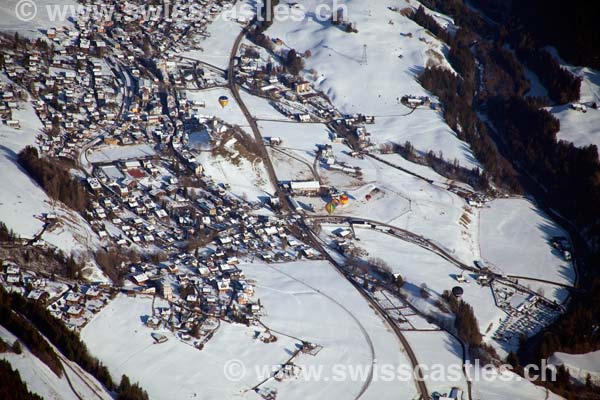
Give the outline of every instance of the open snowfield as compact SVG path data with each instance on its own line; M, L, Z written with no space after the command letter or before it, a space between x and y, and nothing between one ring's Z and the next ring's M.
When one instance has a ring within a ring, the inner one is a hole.
M268 179L268 175L262 161L252 163L247 159L237 154L235 161L230 158L225 158L221 156L212 156L210 152L200 152L198 158L204 169L204 173L209 176L217 182L222 182L230 185L230 191L236 195L254 201L267 195L274 193L274 189Z
M71 22L64 18L59 18L60 14L67 16L77 15L77 2L72 0L42 0L30 1L6 0L0 3L0 28L2 31L15 32L22 36L33 38L44 37L43 32L48 28L71 25Z
M92 163L107 163L115 161L133 159L148 157L156 154L151 145L145 144L138 144L140 145L116 146L108 146L96 147L91 153L87 155L87 159Z
M206 118L216 117L232 125L237 125L243 128L248 134L252 134L251 130L245 117L228 88L219 88L221 87L198 91L187 91L186 94L189 100L205 101L205 107L200 109L194 114L200 117L208 117ZM218 101L220 96L226 96L230 99L228 105L224 107L221 106Z
M593 144L600 148L600 110L592 109L591 104L595 102L600 106L600 72L590 68L570 65L561 59L556 49L548 47L548 49L558 60L562 67L567 69L574 75L582 78L580 96L580 103L585 104L588 112L584 113L571 109L570 104L564 105L560 105L548 108L553 115L560 120L560 130L557 135L557 138L574 143L577 147L582 147Z
M559 366L560 365L564 365L569 371L572 377L584 384L589 373L592 380L596 385L600 384L600 351L596 351L594 352L579 354L571 354L559 352L554 353L549 359L549 363Z
M183 53L183 55L194 59L198 59L223 69L227 68L229 61L229 57L232 45L236 37L241 31L243 25L235 20L239 17L248 21L252 18L252 11L249 7L250 2L242 1L236 4L233 9L225 10L217 16L213 23L208 28L209 37L200 43L203 50L196 50Z
M300 53L310 49L312 56L306 60L306 71L317 71L306 75L318 89L326 93L341 112L350 114L358 112L376 116L376 123L367 127L376 143L391 141L402 143L408 140L419 150L425 151L429 150L442 151L446 158L459 160L462 166L478 166L467 145L458 139L444 121L441 113L426 108L418 109L413 112L399 102L403 95L428 95L416 80L417 75L427 64L450 66L444 58L445 46L412 21L399 13L389 10L388 5L400 8L411 7L405 0L397 0L386 3L375 3L353 0L342 3L348 7L348 19L356 24L359 33L347 33L329 22L319 21L315 13L315 8L319 1L302 2L307 14L301 21L289 20L274 23L267 31L268 36L283 40L286 45ZM367 63L361 63L363 45L367 45Z
M28 145L35 145L35 139L41 128L41 124L30 103L23 103L22 109L13 111L13 118L21 121L21 129L17 130L4 125L0 125L0 168L2 172L2 177L0 185L0 219L10 228L23 237L31 238L43 228L43 222L35 217L47 213L53 212L53 208L47 195L27 174L17 163L17 154Z
M377 231L361 228L355 228L356 236L360 240L355 244L369 252L369 257L378 257L386 261L395 273L399 273L403 278L405 283L403 290L410 292L416 297L420 297L420 285L426 284L431 294L440 297L445 290L449 291L455 286L461 286L465 290L462 299L473 306L475 314L479 323L480 331L484 333L490 323L495 322L506 315L503 311L496 307L490 288L478 285L468 273L463 274L470 282L458 285L455 276L463 271L435 254L416 245Z
M481 214L480 236L481 242L481 254L483 259L490 262L505 274L542 279L569 285L573 284L575 280L575 272L571 263L564 260L557 250L550 245L549 240L554 236L569 236L560 227L535 207L533 203L526 199L498 199L489 203L489 207L482 209ZM533 281L523 281L523 284L529 285L535 290L540 287L544 288L545 296L562 302L568 294L565 289L541 284Z
M105 362L113 375L127 374L134 380L138 380L154 399L189 398L196 392L202 399L231 398L258 383L255 366L273 366L287 360L299 341L285 336L289 335L324 347L316 356L302 354L294 362L321 375L322 379L298 379L279 383L270 379L264 387L276 388L281 398L289 399L322 398L352 398L365 389L365 398L380 398L390 393L398 394L402 398L412 398L416 392L412 382L386 382L373 379L369 385L364 382L375 357L379 364L388 363L397 366L407 363L399 344L380 319L354 289L324 262L296 262L272 267L256 263L241 265L247 276L257 280L256 297L260 298L266 314L261 320L279 337L276 343L266 344L252 338L257 327L223 324L202 351L195 350L169 334L170 341L155 346L150 336L151 330L142 325L141 317L151 314L151 299L118 297L99 313L97 317L84 328L81 336L92 352ZM228 381L224 375L224 367L229 359L239 359L246 367L246 375L238 382ZM347 379L334 381L335 376L340 377L333 368L338 363L366 371L350 379L351 371L347 369ZM254 393L248 392L245 398L254 398Z
M430 392L449 393L452 387L457 387L466 392L467 390L467 384L466 379L462 371L462 355L463 351L459 342L446 332L442 331L430 331L428 332L408 331L403 333L413 349L420 357L419 362L427 366L427 369L422 372L425 374L425 381ZM443 365L445 373L441 374L436 373Z
M46 400L62 400L83 398L110 399L112 398L103 390L101 385L93 378L83 371L75 364L69 363L70 366L77 371L76 375L71 368L65 366L66 372L79 397L72 390L67 379L64 375L60 378L45 364L34 355L24 346L22 346L23 350L22 354L18 355L12 352L0 353L0 358L9 361L13 369L17 370L30 391L39 395ZM0 325L0 338L11 346L17 338L10 332ZM88 384L93 387L95 391L91 390ZM80 377L84 377L85 381Z

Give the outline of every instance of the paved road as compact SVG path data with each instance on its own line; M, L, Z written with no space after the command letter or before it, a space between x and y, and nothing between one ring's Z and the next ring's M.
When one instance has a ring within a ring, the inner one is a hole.
M247 32L247 26L240 33L237 37L230 53L229 64L227 73L228 85L233 96L243 113L254 135L256 143L260 146L261 152L259 155L263 160L271 182L276 191L278 192L278 181L275 170L269 157L261 134L256 121L241 98L239 91L239 87L236 82L235 75L234 60L239 48L241 42ZM281 199L282 207L286 204L285 199ZM249 26L251 26L253 22L251 22Z
M312 237L315 246L330 262L343 277L347 279L376 310L381 314L384 319L390 326L400 341L406 352L410 360L412 365L420 379L416 379L415 383L420 393L422 399L430 399L428 390L422 378L422 372L418 367L419 363L414 352L400 330L394 323L393 319L369 296L365 293L363 288L352 279L344 274L342 267L328 254L305 223L305 229ZM239 87L235 80L235 75L234 60L239 48L241 42L247 32L247 28L244 28L237 37L232 48L229 61L228 74L229 87L234 98L240 107L252 130L256 141L261 146L263 159L269 175L269 177L275 188L278 188L278 181L275 170L269 157L261 134L255 119L250 113L239 93ZM286 207L287 203L282 193L278 190L282 207ZM357 398L361 397L366 390L365 386L359 394Z
M311 234L311 244L332 264L342 277L348 280L363 297L382 317L392 330L399 340L407 355L414 371L417 375L415 383L420 394L420 398L428 400L430 397L427 387L424 381L422 372L420 368L416 355L400 329L395 323L392 317L370 296L366 293L364 288L348 275L345 272L344 268L327 252L314 232L305 224L304 229Z
M383 222L350 216L342 215L317 215L315 216L309 216L308 219L327 220L331 220L345 223L354 220L358 220L366 222L367 224L386 227L390 231L383 231L383 233L389 234L402 240L408 241L436 254L461 269L476 273L481 273L480 269L463 263L438 244L422 236L395 226ZM541 279L492 273L494 278L506 284L509 284L527 293L534 294L548 303L552 305L552 301L524 286L507 280L506 278L512 278L537 281L554 285L571 289L575 289L567 284Z

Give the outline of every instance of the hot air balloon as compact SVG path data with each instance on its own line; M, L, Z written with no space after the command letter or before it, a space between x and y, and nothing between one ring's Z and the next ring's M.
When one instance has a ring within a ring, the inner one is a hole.
M342 194L342 195L339 200L341 205L345 205L349 202L349 198L346 194Z
M456 286L452 288L452 294L456 297L458 298L462 296L464 292L464 290L462 287Z
M368 194L365 196L365 200L367 201L370 201L372 197L370 194Z
M328 214L332 214L335 210L336 209L336 205L333 201L328 203L327 204L325 208L328 213Z
M226 96L220 96L218 100L222 108L223 108L228 105L229 101L228 97Z

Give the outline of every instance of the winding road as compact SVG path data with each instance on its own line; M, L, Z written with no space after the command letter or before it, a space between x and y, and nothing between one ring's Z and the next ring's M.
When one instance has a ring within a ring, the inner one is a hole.
M415 384L420 394L420 399L430 399L429 392L425 383L423 377L417 358L413 350L401 331L388 314L375 300L365 293L363 288L349 276L345 274L343 268L337 262L323 247L314 233L302 219L305 231L309 234L310 240L317 250L321 252L335 268L341 276L348 280L371 306L380 314L382 318L389 326L399 340L406 353L417 376L415 380ZM260 155L264 162L271 182L276 189L283 209L287 210L287 204L284 194L278 190L279 185L276 173L267 151L264 141L257 124L257 120L253 117L240 95L239 90L239 86L236 81L234 61L240 45L243 39L248 31L248 27L253 25L254 19L237 36L230 53L229 63L227 72L228 84L230 90L233 96L243 113L254 135L256 143L260 146L261 151ZM368 388L368 383L361 391L356 399L360 398Z

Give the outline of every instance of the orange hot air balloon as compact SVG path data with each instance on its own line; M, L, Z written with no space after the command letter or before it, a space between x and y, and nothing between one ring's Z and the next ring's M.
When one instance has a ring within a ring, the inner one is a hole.
M328 213L328 214L332 214L335 210L336 209L336 205L333 201L328 203L327 204L325 208Z
M341 205L346 205L349 201L349 197L345 194L344 194L340 197L340 201Z
M222 108L223 108L228 105L229 101L229 100L227 96L220 96L218 100Z

